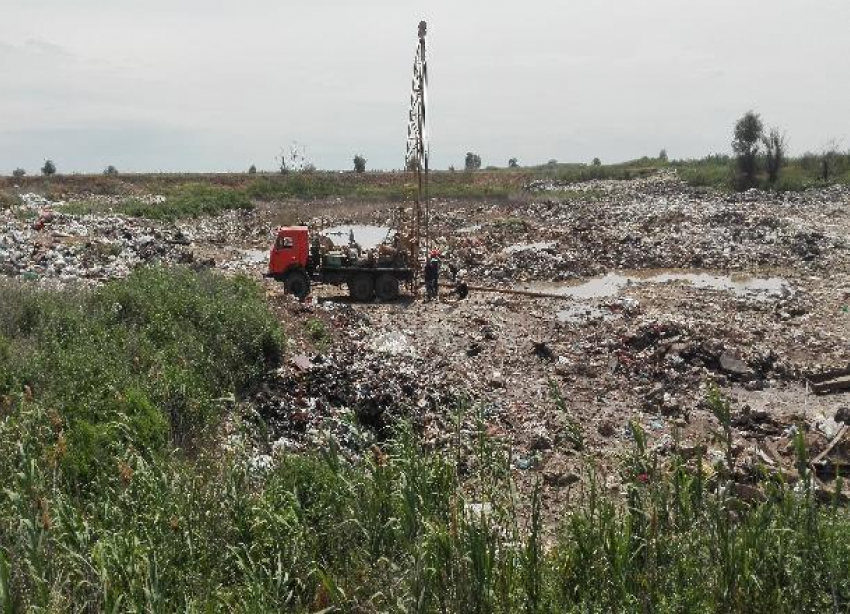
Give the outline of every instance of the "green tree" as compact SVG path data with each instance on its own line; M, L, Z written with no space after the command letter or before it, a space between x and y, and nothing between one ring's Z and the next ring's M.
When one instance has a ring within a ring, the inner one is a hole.
M754 185L757 168L757 162L761 143L763 136L763 124L759 115L751 110L744 114L735 125L732 147L737 157L736 160L739 173L739 188L746 188Z
M366 163L367 161L362 155L358 154L353 158L354 169L356 173L364 173L366 169Z
M787 148L785 135L781 133L778 128L773 128L761 139L765 149L765 156L769 182L772 184L776 182L780 171L785 162Z
M602 163L601 162L600 158L596 157L595 157L592 162L592 166L601 166Z
M41 169L42 174L46 176L50 176L54 175L57 171L55 163L51 160L47 159Z
M14 178L21 178L25 176L26 175L26 171L22 168L15 168L12 174Z
M658 158L661 162L666 163L669 161L667 151L666 149L661 149Z
M517 158L511 158L508 163L508 167L511 168L518 168L519 164Z
M249 167L248 172L248 174L252 174L253 175L257 173L257 169L255 165L253 164Z
M103 172L104 175L114 176L119 174L119 172L117 168L113 165L110 165L106 167L106 168Z
M481 160L480 156L472 152L467 152L465 160L465 169L468 171L473 171L481 169Z

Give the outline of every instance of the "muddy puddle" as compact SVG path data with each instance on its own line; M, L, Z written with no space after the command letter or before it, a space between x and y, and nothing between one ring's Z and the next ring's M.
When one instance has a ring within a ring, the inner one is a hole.
M323 230L321 234L329 238L338 246L344 246L348 244L352 232L354 239L364 249L372 249L383 243L386 239L391 238L396 232L388 227L365 225L340 225Z
M609 309L598 306L579 304L557 311L557 321L564 323L581 323L605 320L611 319L615 315Z
M666 272L624 274L611 273L579 283L569 282L562 283L544 282L525 285L520 289L551 293L581 299L593 299L617 296L625 289L638 285L680 282L701 289L727 291L739 296L763 297L764 298L785 296L793 291L786 279L776 277L764 278L734 275L720 275L707 273L679 272L664 271Z

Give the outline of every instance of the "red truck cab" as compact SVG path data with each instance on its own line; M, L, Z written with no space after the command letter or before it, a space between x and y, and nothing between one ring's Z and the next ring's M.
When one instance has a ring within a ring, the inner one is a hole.
M288 271L294 267L306 268L308 263L309 239L307 226L302 226L280 227L277 232L277 236L270 253L268 272L269 277L277 277L286 275Z
M308 271L309 255L309 235L307 226L292 226L290 227L280 227L270 253L267 276L283 282L287 292L302 299L309 294L311 285Z

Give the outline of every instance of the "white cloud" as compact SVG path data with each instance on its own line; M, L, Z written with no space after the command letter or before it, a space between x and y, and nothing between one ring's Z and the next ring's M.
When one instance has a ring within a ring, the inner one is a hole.
M0 171L62 155L66 170L98 170L115 160L132 170L238 170L253 163L270 168L281 145L302 141L319 167L349 167L354 152L363 152L372 167L399 167L403 150L410 71L421 4L406 0L373 0L367 3L278 0L215 1L117 0L6 0L0 27ZM744 4L736 0L690 3L671 0L566 3L560 0L538 0L528 3L433 0L427 4L431 50L431 148L436 166L460 165L466 150L479 151L485 162L503 164L513 155L524 161L618 159L654 154L664 146L674 156L697 156L726 149L734 120L750 107L761 111L767 123L785 128L796 151L816 148L831 137L850 137L843 122L850 86L849 2L823 0L816 6L796 0Z

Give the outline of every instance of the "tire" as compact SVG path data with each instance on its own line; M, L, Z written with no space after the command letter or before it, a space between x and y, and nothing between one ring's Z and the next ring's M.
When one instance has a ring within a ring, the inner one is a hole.
M355 276L348 281L349 292L352 299L358 302L367 302L373 300L375 292L374 283L371 274L362 273Z
M284 286L286 293L291 294L301 300L310 294L311 285L310 280L306 272L302 270L288 272L284 278Z
M399 281L394 275L387 273L383 273L376 279L375 286L376 294L381 301L393 301L398 299L400 292L399 285Z

